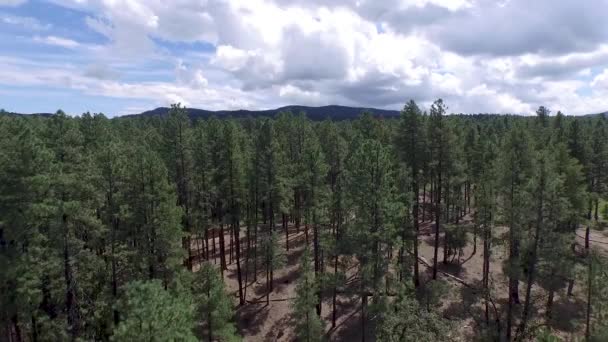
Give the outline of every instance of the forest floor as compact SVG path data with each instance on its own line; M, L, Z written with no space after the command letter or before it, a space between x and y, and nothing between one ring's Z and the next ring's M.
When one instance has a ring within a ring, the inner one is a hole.
M290 226L289 242L290 250L286 254L286 262L282 268L274 272L274 288L270 295L270 304L266 305L266 286L264 270L258 270L258 278L255 282L251 271L247 282L246 297L247 304L236 309L237 328L246 341L295 341L294 328L296 320L292 308L299 271L299 261L305 246L305 235L302 228L298 234L294 227ZM443 264L442 240L440 240L438 269L442 272L438 275L446 284L446 295L440 299L439 310L445 318L453 322L452 337L454 341L470 341L485 324L485 307L482 293L478 290L481 286L483 258L483 240L477 236L477 247L474 254L474 236L469 234L469 243L463 250L462 258ZM552 319L546 320L544 312L547 291L534 284L532 293L533 309L530 327L549 327L566 341L582 336L586 306L584 288L578 278L574 286L573 296L566 296L566 285L556 293ZM361 339L360 322L360 297L338 295L336 328L331 328L332 314L332 297L330 292L324 296L322 313L327 339L331 341L356 341ZM506 317L508 280L503 271L503 264L506 258L506 245L497 241L508 241L506 227L496 227L493 232L494 238L490 267L493 298L502 321ZM427 221L420 224L419 245L420 257L430 265L433 261L434 223ZM238 287L236 263L233 259L224 275L228 289L238 304ZM591 246L608 253L608 232L591 231ZM432 269L421 261L420 266L421 284L425 283L432 277ZM520 281L520 297L522 304L515 306L515 318L519 316L524 301L525 283ZM347 283L353 285L357 266L347 265ZM585 229L579 228L576 239L577 249L583 250ZM226 261L230 261L230 236L226 233ZM280 246L285 252L285 234L280 234ZM490 321L495 319L494 310L490 308ZM461 223L470 223L470 217L465 216ZM333 268L326 264L326 272L333 272ZM367 341L374 341L373 336L368 336ZM219 256L215 259L219 266ZM244 238L242 244L244 250L245 242Z

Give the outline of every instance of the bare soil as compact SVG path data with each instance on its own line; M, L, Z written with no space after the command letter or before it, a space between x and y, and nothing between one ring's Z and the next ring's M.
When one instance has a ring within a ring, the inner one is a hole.
M266 305L266 287L264 270L258 270L257 282L253 280L252 270L249 270L246 293L246 304L236 308L236 321L238 329L246 341L295 341L294 329L295 319L292 308L296 284L299 274L299 261L305 245L305 235L303 229L298 232L290 225L290 250L286 254L285 266L274 272L274 288L270 295L270 304ZM451 336L454 341L469 341L485 325L483 296L479 290L482 279L483 251L483 240L478 236L475 254L473 234L469 234L469 242L463 251L462 257L446 264L442 263L443 256L442 241L440 241L438 269L444 272L453 275L469 286L440 273L440 278L445 280L449 289L441 301L440 311L446 319L450 320L455 328ZM565 340L572 340L576 337L581 337L584 329L585 301L583 282L576 279L572 296L566 296L566 286L556 293L552 320L546 320L544 310L547 297L546 291L537 285L533 286L532 296L536 310L532 314L530 326L548 328ZM337 295L337 320L335 329L331 327L332 309L331 293L327 293L323 301L322 316L325 323L326 336L329 341L356 341L361 339L359 310L360 300L358 296ZM503 323L506 316L508 279L502 271L506 255L507 228L497 227L493 231L494 239L490 264L492 295ZM434 224L428 221L420 224L419 247L420 257L433 264ZM238 286L235 260L233 259L224 275L227 288L234 297L235 305L238 305ZM600 231L591 231L591 246L608 253L608 235ZM421 280L423 284L431 278L432 272L424 263L420 263ZM580 227L575 238L578 250L583 250L585 230ZM519 316L525 291L525 282L520 282L521 305L516 305L515 317ZM227 229L225 233L226 261L230 260L230 237ZM350 283L356 278L356 265L352 265L347 273ZM281 231L279 244L284 250L285 236ZM241 234L243 254L246 246L244 230ZM471 218L465 215L461 224L469 224ZM326 272L333 273L333 265L326 264ZM215 261L219 268L218 246ZM244 271L245 265L244 259L240 264ZM494 314L491 309L490 319L494 320ZM373 336L367 336L368 341L373 340ZM219 245L219 238L214 241Z

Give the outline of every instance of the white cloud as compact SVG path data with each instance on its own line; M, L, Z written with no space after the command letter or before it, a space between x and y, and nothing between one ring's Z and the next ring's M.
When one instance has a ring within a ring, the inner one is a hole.
M315 105L319 105L328 104L322 94L316 91L311 91L303 90L295 86L288 84L280 87L279 92L279 96L290 103L298 104L302 103Z
M115 70L114 70L109 66L105 64L98 63L96 64L90 65L86 68L84 72L84 76L101 80L114 80L119 77L119 73Z
M603 70L603 72L594 77L593 81L589 84L593 87L599 90L600 89L604 89L602 90L608 91L608 68L607 68Z
M202 89L208 86L208 80L204 77L202 69L195 69L189 68L180 60L177 64L175 69L176 77L178 84L186 85L196 89Z
M426 105L439 96L443 98L454 112L531 112L538 105L556 106L570 114L584 114L605 105L608 72L598 73L608 63L608 32L596 20L608 9L604 0L583 6L576 0L553 1L539 0L531 4L527 1L457 0L177 0L169 3L161 0L53 0L59 4L87 12L86 25L108 39L107 44L95 48L86 71L68 75L69 87L84 86L86 93L120 97L171 100L211 108L239 106L257 108L289 103L314 104L334 103L399 109L410 97ZM165 77L156 81L150 75L139 81L128 65L142 65L149 61L161 63L173 81ZM182 53L179 48L167 48L164 43L181 46L202 41L215 47L197 54ZM39 42L75 49L79 42L51 35L36 38ZM109 58L121 59L126 65L120 72L130 82L119 82L106 63ZM104 81L98 85L92 84L91 78ZM53 75L48 82L60 83Z
M0 6L4 6L13 7L19 6L27 2L27 0L0 0Z
M10 15L8 14L0 14L0 22L5 24L19 26L29 30L34 30L39 31L44 30L48 30L53 26L50 24L44 24L35 18L31 17Z
M33 41L37 42L50 45L58 46L66 48L73 49L79 47L80 45L79 43L73 40L66 38L54 36L49 36L43 37L35 36Z

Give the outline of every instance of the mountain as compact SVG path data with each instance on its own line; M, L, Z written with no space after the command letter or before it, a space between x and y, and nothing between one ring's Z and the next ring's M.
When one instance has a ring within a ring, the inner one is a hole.
M35 113L27 114L11 112L6 111L2 109L0 109L0 115L15 116L28 115L32 116L49 117L53 115L53 113Z
M305 112L308 118L312 120L319 121L329 118L336 121L354 119L364 112L368 112L376 116L389 118L392 117L398 117L400 112L395 110L390 110L370 108L341 106L337 105L332 105L317 107L293 105L273 109L263 110L224 110L214 111L192 108L186 108L191 119L205 119L214 116L219 118L224 117L240 118L253 117L274 117L280 113L289 111L295 114ZM164 107L160 107L155 109L137 114L126 115L122 117L148 116L166 116L171 108Z

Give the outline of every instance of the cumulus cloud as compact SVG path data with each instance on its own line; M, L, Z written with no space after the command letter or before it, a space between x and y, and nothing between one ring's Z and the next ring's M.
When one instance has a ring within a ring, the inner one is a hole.
M534 77L547 77L552 78L569 77L576 73L588 73L590 68L595 66L608 64L608 45L601 45L599 48L591 52L581 53L573 53L553 58L541 57L533 57L529 56L521 61L517 71L518 75L523 78Z
M593 80L591 83L591 86L598 89L602 89L606 91L608 91L608 68L605 68L602 73L597 75Z
M291 103L318 105L335 103L398 109L411 98L425 105L442 96L453 112L485 112L530 113L540 104L575 114L589 113L605 105L607 76L604 67L608 61L608 31L600 24L608 8L608 1L581 2L577 1L467 0L178 0L171 2L156 0L109 1L101 0L54 0L58 4L78 9L86 15L86 25L106 38L107 42L96 51L98 55L124 58L126 65L163 61L169 77L121 82L107 65L91 58L85 71L68 77L70 86L82 86L89 93L111 96L180 102L209 108L226 107L260 108ZM214 47L205 53L189 55L160 47L164 42L187 44L201 42ZM73 49L80 43L66 38L50 35L36 38L38 42ZM99 86L91 84L91 79L102 80Z
M500 2L492 0L480 0L464 14L449 16L429 31L429 37L435 39L446 48L465 55L481 54L490 55L518 55L526 53L536 53L552 55L567 53L574 51L591 51L608 38L608 31L600 25L608 8L608 2L604 0L589 2L583 2L576 0L564 0L560 1L544 0L531 1L521 0L511 0Z
M201 69L192 69L187 66L180 60L177 64L175 69L176 77L178 84L186 85L196 89L202 89L208 86L208 82L206 78L205 78Z

